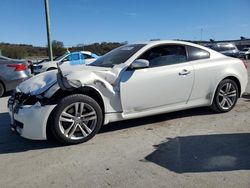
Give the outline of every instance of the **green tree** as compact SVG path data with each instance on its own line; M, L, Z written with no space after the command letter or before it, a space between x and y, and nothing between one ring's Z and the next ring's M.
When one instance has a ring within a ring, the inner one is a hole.
M56 56L60 56L64 54L66 52L66 48L65 50L63 42L55 40L53 40L52 43L53 54Z

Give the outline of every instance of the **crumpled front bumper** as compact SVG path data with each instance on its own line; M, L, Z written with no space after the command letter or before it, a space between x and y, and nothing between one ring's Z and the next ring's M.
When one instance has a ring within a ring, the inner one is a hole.
M57 105L48 105L42 106L38 103L34 104L36 105L27 105L21 106L16 112L15 108L15 104L8 104L9 112L11 120L11 127L12 131L16 131L21 136L28 139L37 140L45 140L47 139L46 130L47 122L50 114L55 107Z

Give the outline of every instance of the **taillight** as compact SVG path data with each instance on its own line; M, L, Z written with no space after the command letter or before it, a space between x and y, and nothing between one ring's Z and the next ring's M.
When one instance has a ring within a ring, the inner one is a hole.
M22 71L27 69L26 65L22 64L10 64L6 66L10 67L15 68L15 71Z
M241 60L247 70L248 67L246 61L242 60Z

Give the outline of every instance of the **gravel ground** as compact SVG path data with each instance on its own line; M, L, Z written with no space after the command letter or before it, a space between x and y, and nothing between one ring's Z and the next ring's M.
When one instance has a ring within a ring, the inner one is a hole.
M6 105L8 97L0 98L0 188L11 187L95 187L177 187L198 188L203 187L250 188L250 95L244 95L246 97L239 99L237 106L231 112L223 114L216 114L205 108L200 108L133 120L116 123L104 126L99 134L93 139L86 143L72 146L61 146L55 143L44 141L33 141L24 139L10 132L9 125L10 121L7 111ZM250 82L246 91L250 93Z

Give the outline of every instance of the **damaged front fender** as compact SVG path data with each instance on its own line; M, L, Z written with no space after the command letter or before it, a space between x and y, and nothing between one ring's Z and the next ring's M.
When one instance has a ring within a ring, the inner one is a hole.
M75 71L74 73L70 74L63 75L63 73L59 66L58 65L58 69L57 78L58 84L62 90L73 90L76 88L93 85L100 86L100 85L108 90L111 94L115 95L115 87L114 89L116 78L117 80L117 75L111 71L107 70L94 70L90 71L84 69L80 71Z
M119 70L115 69L99 68L89 66L91 67L86 67L83 69L76 71L66 72L68 71L62 71L60 67L58 67L57 80L59 87L63 90L71 91L79 88L88 87L94 88L96 90L100 93L103 99L105 106L105 112L118 112L122 111L121 103L120 98L119 82L118 80Z

